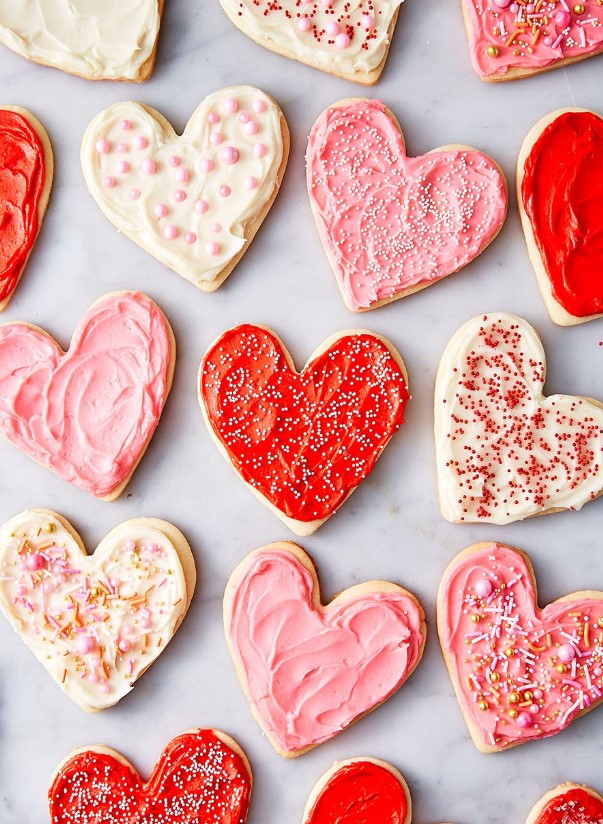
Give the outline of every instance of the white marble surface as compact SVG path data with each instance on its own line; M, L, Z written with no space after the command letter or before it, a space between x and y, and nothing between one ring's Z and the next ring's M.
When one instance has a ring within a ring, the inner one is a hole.
M269 323L286 339L299 365L332 332L359 323L343 306L316 234L304 188L305 138L316 116L332 101L362 93L360 88L263 51L232 26L215 0L168 0L155 75L146 85L92 84L26 62L3 49L0 54L1 101L30 107L47 126L56 154L56 180L47 218L25 278L2 321L22 319L44 326L65 346L81 313L100 295L118 288L142 289L155 298L173 323L179 348L174 388L156 435L123 500L108 505L68 486L5 443L0 442L0 521L28 507L49 506L68 517L92 546L117 522L138 515L162 516L180 526L194 548L200 575L198 589L186 622L169 648L119 707L88 717L62 695L5 622L0 620L0 821L4 824L40 824L47 821L46 788L55 764L73 747L101 742L122 750L146 775L168 739L190 726L218 726L236 736L254 765L255 787L249 824L299 823L309 789L334 759L369 754L394 761L410 782L417 822L449 821L521 824L541 792L566 779L602 785L603 707L555 738L496 755L481 755L471 743L446 674L435 631L434 603L440 574L454 554L476 540L497 538L529 550L535 563L543 602L572 590L603 587L600 529L603 499L582 510L501 528L458 527L443 522L436 502L432 433L432 390L439 357L449 337L469 316L501 308L527 317L541 333L549 354L549 389L603 398L603 323L568 329L555 328L548 320L526 254L514 200L503 233L479 260L445 281L403 301L364 315L360 323L392 339L407 361L413 393L406 425L388 448L372 476L329 523L303 543L319 564L326 597L364 578L392 578L416 592L427 609L430 635L424 660L408 684L382 708L333 741L290 763L278 757L259 732L236 680L221 632L221 595L231 569L251 548L292 535L247 491L221 457L206 432L196 400L195 374L206 345L222 330L241 321ZM248 254L219 293L203 295L115 232L86 191L77 159L81 135L91 116L110 103L131 97L160 109L179 129L205 94L226 84L253 82L277 97L292 128L292 151L282 193ZM383 98L403 123L410 152L419 153L449 142L469 143L492 154L503 165L513 189L515 157L525 133L542 115L560 106L575 105L603 109L602 58L516 84L484 85L470 69L458 2L410 0L403 6L385 74L372 94Z

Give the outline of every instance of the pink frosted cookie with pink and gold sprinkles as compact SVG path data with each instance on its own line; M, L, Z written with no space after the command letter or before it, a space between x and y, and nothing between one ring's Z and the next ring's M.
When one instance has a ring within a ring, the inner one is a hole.
M276 197L284 174L289 152L289 134L285 118L275 101L259 89L249 86L236 86L217 91L205 98L192 115L182 135L177 135L169 122L157 111L139 103L124 102L111 105L92 120L84 135L81 150L81 163L87 186L102 211L119 230L164 264L203 291L214 291L224 282L248 248Z
M541 609L538 605L535 575L527 553L500 543L478 543L461 552L445 570L438 596L438 629L441 645L455 691L475 745L483 752L494 752L557 734L603 701L603 592L588 590L565 595Z
M506 217L507 203L506 181L500 167L488 156L467 146L451 145L436 149L420 157L407 157L402 130L393 115L380 100L357 98L341 101L328 108L316 121L309 137L306 159L308 194L319 233L345 303L351 311L364 311L393 301L425 288L462 268L476 258L496 237Z

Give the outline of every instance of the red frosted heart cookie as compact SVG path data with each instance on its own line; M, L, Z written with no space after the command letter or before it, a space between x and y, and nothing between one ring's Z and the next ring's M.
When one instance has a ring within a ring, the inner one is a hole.
M303 824L378 824L411 824L411 801L408 787L402 775L391 764L371 758L354 758L336 764L319 780L310 797L303 816Z
M571 783L566 783L546 794L535 806L528 817L526 824L603 824L603 798L593 789Z
M327 340L314 354L301 373L296 372L289 354L273 331L257 326L243 325L225 332L209 349L201 364L199 376L199 401L210 432L229 461L254 492L298 535L309 535L328 519L370 472L380 454L404 420L404 408L409 397L404 364L395 349L384 339L365 331L342 332Z
M526 137L519 155L517 179L518 201L529 254L546 304L553 321L561 325L570 325L590 320L603 314L603 117L586 109L563 109L554 112L539 121Z
M60 764L51 781L49 792L50 821L54 824L107 824L111 822L133 824L148 824L152 821L173 824L242 824L246 821L252 786L251 770L245 755L232 738L216 730L200 729L186 732L173 739L164 750L148 782L144 783L130 763L118 753L106 747L93 747L77 750Z
M42 124L28 111L19 107L4 106L0 108L0 312L8 304L21 277L40 230L49 199L53 176L53 154L49 138Z
M319 233L346 305L353 311L367 310L418 291L459 270L480 254L499 232L506 216L507 192L504 176L497 164L486 155L467 146L453 145L434 150L420 157L408 157L400 127L391 112L378 100L352 99L342 101L327 109L316 121L309 138L306 157L308 194Z
M564 730L577 718L603 701L603 593L591 590L566 595L541 609L537 605L536 583L531 563L525 553L503 544L481 543L468 548L457 556L444 573L438 597L438 630L443 651L457 696L474 742L482 752L492 752L551 736Z

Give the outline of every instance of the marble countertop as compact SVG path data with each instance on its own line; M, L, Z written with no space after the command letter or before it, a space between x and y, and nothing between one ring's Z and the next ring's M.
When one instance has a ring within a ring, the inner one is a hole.
M566 330L551 325L527 257L513 194L508 220L495 244L458 275L405 300L363 315L360 324L389 337L407 361L413 395L406 422L369 478L336 516L313 536L300 542L318 562L325 597L366 578L396 580L416 593L428 610L429 638L423 662L407 684L381 708L332 741L293 762L279 758L257 728L239 686L223 638L220 601L228 574L248 551L265 543L295 537L246 490L209 439L197 404L195 379L199 361L211 339L229 326L245 321L269 324L284 337L298 365L331 333L360 323L344 307L317 236L305 192L304 155L306 136L317 115L334 100L361 94L363 89L267 52L233 28L216 0L170 0L166 5L156 72L146 85L95 84L26 62L3 48L0 52L1 101L29 107L48 128L56 156L55 184L45 224L24 279L2 321L26 320L46 328L66 347L78 318L93 300L114 289L142 289L158 302L174 326L179 352L173 392L147 454L120 502L102 503L55 478L6 443L0 441L0 521L28 507L50 507L70 519L91 548L118 522L142 514L172 520L188 536L197 560L200 581L188 617L167 651L117 707L89 717L62 695L3 619L0 623L0 819L3 824L41 824L47 820L46 790L53 768L73 747L100 742L121 750L146 776L169 738L192 726L214 726L230 732L248 752L256 783L249 824L296 824L315 780L337 759L366 754L393 761L410 783L417 822L522 824L539 795L563 780L589 782L602 789L603 707L556 737L501 754L481 755L469 739L437 642L434 608L439 578L453 555L477 540L499 539L529 551L535 564L543 603L573 589L603 588L603 565L599 558L603 499L577 513L566 513L500 528L450 525L441 518L436 499L432 429L432 391L439 358L448 339L465 320L485 311L506 310L525 316L540 331L549 355L548 389L603 398L603 324L595 322ZM235 83L253 83L273 95L283 108L292 130L291 156L282 192L252 247L224 287L214 294L200 293L116 232L87 193L79 166L80 137L92 116L112 102L134 98L161 110L179 130L207 92ZM385 73L372 95L381 97L400 119L412 154L457 141L485 150L501 163L513 189L515 160L524 135L541 116L558 107L575 105L603 110L600 58L514 84L484 85L470 68L459 2L408 0L402 9Z

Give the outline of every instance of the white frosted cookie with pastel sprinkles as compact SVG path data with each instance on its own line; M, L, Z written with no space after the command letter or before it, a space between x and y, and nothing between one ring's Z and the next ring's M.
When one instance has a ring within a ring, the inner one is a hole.
M346 306L353 312L364 311L392 302L429 286L469 264L492 242L502 227L507 212L507 190L505 178L498 164L486 155L472 148L455 144L433 150L420 157L408 157L401 128L391 111L379 100L356 98L338 102L323 112L313 126L308 142L306 157L308 194L319 234Z

